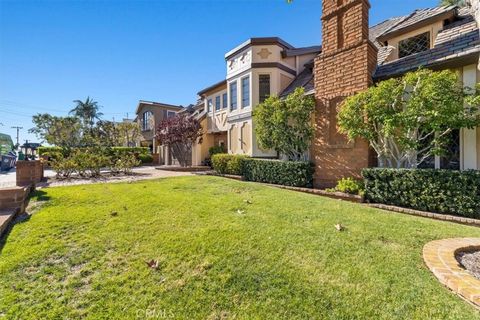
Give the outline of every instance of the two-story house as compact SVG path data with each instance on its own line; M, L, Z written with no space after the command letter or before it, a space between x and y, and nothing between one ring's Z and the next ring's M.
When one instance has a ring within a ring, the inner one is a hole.
M302 74L306 67L311 69L314 57L320 53L320 46L296 48L279 38L271 37L269 38L252 38L241 44L225 54L226 66L226 79L205 89L201 90L198 94L204 103L206 123L205 129L213 138L204 139L202 149L206 150L212 145L224 145L227 152L233 154L242 154L254 157L270 158L277 157L276 153L271 150L263 150L258 146L255 136L253 114L254 107L271 95L280 96L296 77ZM204 152L201 157L196 157L192 163L199 164L209 155Z
M141 134L139 145L141 146L150 148L151 152L156 154L160 152L159 147L156 142L155 135L155 129L162 120L173 116L184 108L181 106L174 105L156 102L146 101L140 100L136 110L136 120L140 126Z

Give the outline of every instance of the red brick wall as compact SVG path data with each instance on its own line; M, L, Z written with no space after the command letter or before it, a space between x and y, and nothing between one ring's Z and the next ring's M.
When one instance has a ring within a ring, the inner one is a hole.
M43 179L44 170L42 161L17 161L16 166L16 182L17 186L26 186L38 183Z
M11 188L4 188L0 189L0 211L5 209L10 210L15 210L23 213L25 209L27 197L32 188L28 187L13 187Z
M343 135L338 132L336 117L341 103L345 98L369 87L372 83L372 75L376 66L377 54L377 49L368 39L368 13L370 6L368 0L324 0L322 21L323 27L323 51L315 60L314 76L315 84L315 96L317 104L315 118L315 136L311 152L316 167L314 184L318 187L325 187L334 185L338 179L349 176L360 177L361 169L370 165L374 160L367 142L362 140L350 141Z

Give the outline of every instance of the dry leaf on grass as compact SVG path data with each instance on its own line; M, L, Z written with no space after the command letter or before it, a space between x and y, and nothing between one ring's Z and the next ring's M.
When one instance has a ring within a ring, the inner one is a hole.
M158 260L153 260L153 259L150 261L146 261L146 264L151 268L155 270L159 269L159 264Z

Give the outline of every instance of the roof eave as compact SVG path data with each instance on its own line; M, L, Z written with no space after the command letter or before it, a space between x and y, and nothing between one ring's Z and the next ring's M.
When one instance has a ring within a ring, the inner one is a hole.
M403 28L392 31L388 31L376 38L378 42L382 43L399 35L407 33L418 29L424 27L437 21L443 20L454 17L458 11L456 7L448 11L440 13L436 15L420 21L417 23L407 26Z
M441 70L449 68L456 68L477 63L479 62L480 58L480 52L476 51L465 55L453 58L447 60L439 61L429 64L421 66L416 66L409 68L378 76L374 75L373 78L375 82L383 81L388 79L402 76L407 73L415 70L421 67L425 67L434 70Z
M169 104L161 103L150 101L140 100L137 107L136 112L136 114L138 114L142 106L150 105L152 106L170 108L182 110L184 108L181 106L173 105Z
M259 37L257 38L251 38L236 47L225 54L225 60L227 60L246 49L254 45L278 45L286 49L294 49L294 46L293 46L282 39L278 37Z
M227 82L226 80L222 80L208 87L203 89L197 93L198 96L202 96L203 95L207 92L211 91L220 87L227 84Z

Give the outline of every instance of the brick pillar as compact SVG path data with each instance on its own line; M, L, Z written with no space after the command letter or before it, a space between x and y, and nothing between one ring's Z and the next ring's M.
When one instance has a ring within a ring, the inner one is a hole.
M339 178L346 177L360 177L361 169L369 166L375 158L371 151L367 142L362 140L350 141L343 135L338 132L336 116L341 103L345 98L368 88L373 83L372 76L377 64L377 49L369 40L369 13L370 5L368 0L324 0L322 22L323 36L322 52L315 60L314 73L316 106L315 123L315 136L312 148L312 158L315 164L315 177L314 182L317 187L325 187L334 185Z
M16 186L27 186L34 185L39 182L43 179L44 173L43 163L37 160L35 161L17 161L16 166Z

